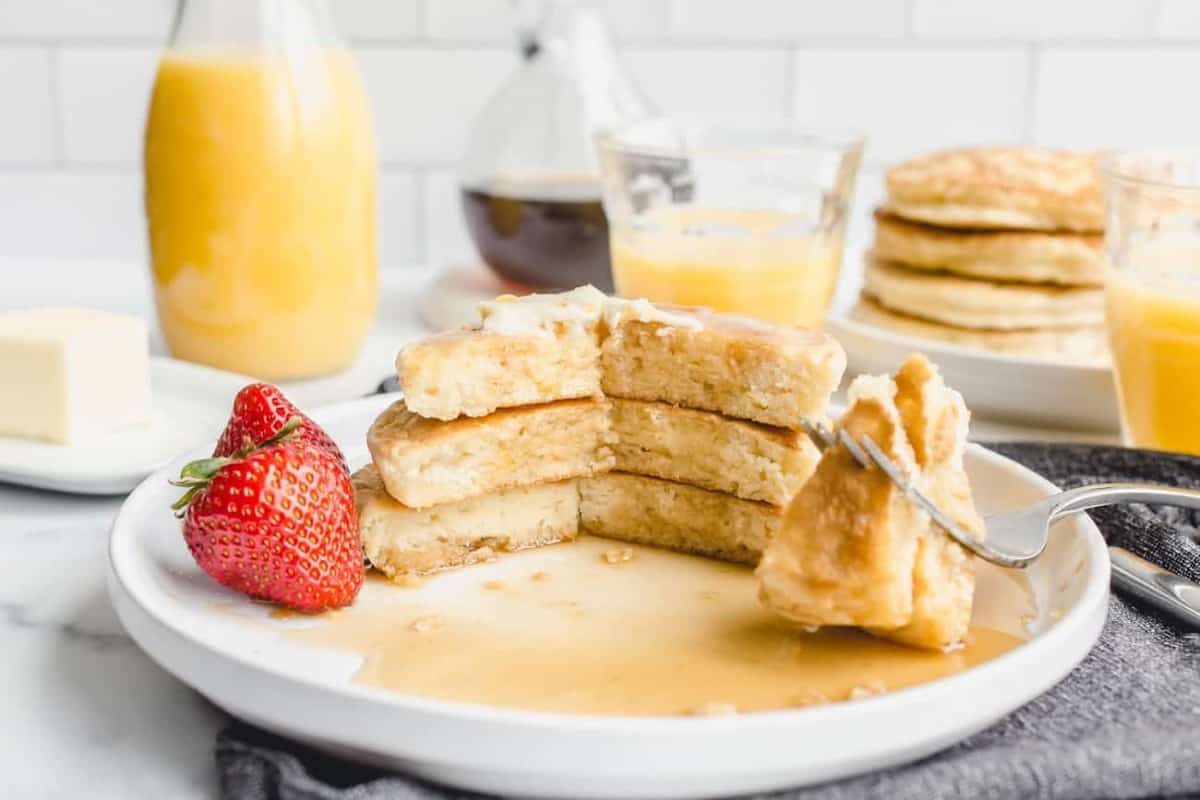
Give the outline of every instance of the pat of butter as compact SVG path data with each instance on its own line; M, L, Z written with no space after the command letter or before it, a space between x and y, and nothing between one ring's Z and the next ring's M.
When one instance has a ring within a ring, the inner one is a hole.
M603 311L606 295L591 286L583 286L567 292L552 294L532 294L522 297L503 295L491 301L482 302L479 306L482 329L496 333L510 335L553 335L560 326L573 334L591 334Z
M0 313L0 435L70 444L100 436L131 425L150 421L148 333L144 321L133 317L81 309L47 308Z
M611 329L615 329L620 322L628 319L696 330L703 327L700 321L691 316L663 311L644 299L631 300L609 297L589 284L569 291L555 294L531 294L520 298L507 294L479 305L482 329L500 334L550 336L563 329L572 334L591 334L601 320Z

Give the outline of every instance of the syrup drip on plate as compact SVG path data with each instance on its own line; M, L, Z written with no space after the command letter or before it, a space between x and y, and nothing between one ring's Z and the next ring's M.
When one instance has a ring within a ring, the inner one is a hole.
M303 647L338 650L362 656L354 682L409 695L546 712L649 716L764 711L863 698L945 677L985 662L1022 644L1026 621L1035 615L1026 577L981 564L974 625L965 646L952 653L930 653L893 644L854 630L826 629L811 633L779 620L759 606L753 572L741 566L587 537L576 542L508 556L496 562L433 576L415 589L396 586L376 575L352 608L310 618L289 617L280 633ZM616 544L633 554L614 564L604 557ZM262 622L279 631L280 622Z

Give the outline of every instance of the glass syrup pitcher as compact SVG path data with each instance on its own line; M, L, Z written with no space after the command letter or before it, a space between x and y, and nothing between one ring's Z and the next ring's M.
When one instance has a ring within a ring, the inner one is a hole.
M588 283L611 292L608 228L601 201L601 183L594 136L651 113L651 105L619 66L602 18L588 3L563 0L523 4L526 22L519 32L521 63L473 123L460 172L461 201L468 228L481 257L497 275L523 289L565 289Z

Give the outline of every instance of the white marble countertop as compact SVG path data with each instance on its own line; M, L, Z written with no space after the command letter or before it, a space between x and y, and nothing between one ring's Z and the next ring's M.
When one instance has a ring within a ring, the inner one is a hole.
M108 526L120 503L120 498L83 498L0 485L0 541L7 549L0 563L0 680L5 697L0 728L0 798L204 798L216 794L213 741L223 715L154 664L127 638L109 603L104 580ZM35 264L0 261L0 308L39 304L73 304L150 314L149 296L143 271L134 265L101 263ZM384 272L379 321L357 365L344 375L286 387L302 406L309 407L366 394L388 373L398 344L422 332L415 313L416 303L431 276L428 271L407 269ZM1051 438L1049 434L982 424L977 431L989 438L1030 435Z
M0 561L0 683L5 698L0 715L0 798L171 798L177 800L215 797L217 790L213 756L214 738L223 714L149 660L125 634L109 602L105 585L108 527L122 499L80 497L0 485L0 543L7 549ZM37 263L0 261L0 309L45 304L89 306L149 315L150 307L146 277L137 265L106 263ZM383 273L379 320L357 364L342 376L286 386L288 393L306 408L367 394L388 374L398 345L423 331L415 314L416 299L431 275L426 270L398 269Z

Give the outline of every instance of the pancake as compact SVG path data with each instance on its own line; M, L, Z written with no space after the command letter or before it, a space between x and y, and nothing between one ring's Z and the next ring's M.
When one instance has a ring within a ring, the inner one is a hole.
M367 466L352 475L365 555L374 567L393 579L408 575L423 574L492 559L501 553L545 545L574 538L578 530L578 493L575 480L539 484L507 490L423 509L414 509L397 502L386 491L375 467Z
M973 278L1031 283L1048 283L1072 286L1099 286L1103 284L1105 264L1102 234L1052 233L1036 231L961 231L910 222L895 216L877 211L875 215L875 235L872 251L875 258L920 270L941 271Z
M386 490L401 503L412 508L423 508L511 488L580 476L610 468L614 460L608 445L608 411L606 401L583 399L505 409L481 418L464 417L448 422L427 419L412 412L403 400L397 401L378 417L367 433L367 445Z
M887 212L909 220L951 228L1100 232L1104 227L1104 200L1094 153L1032 148L983 147L936 152L893 167L887 174L887 196L884 207Z
M648 545L750 565L757 563L764 547L775 534L782 520L783 510L765 503L750 501L680 483L619 472L580 479L580 531L602 537Z
M922 477L922 491L961 528L981 538L987 529L977 511L963 461L970 415L960 394L947 388L932 364L923 356L910 356L894 376L896 387L895 402ZM912 646L945 651L961 645L969 629L975 584L974 557L932 522L921 532L913 572L913 611L908 623L896 629L870 629L875 635Z
M396 365L400 386L414 414L447 421L460 416L482 417L497 409L600 395L599 347L601 339L627 319L656 320L676 326L698 327L699 323L688 317L671 314L643 300L634 301L608 297L594 287L585 286L566 292L523 296L504 295L479 305L479 322L471 328L424 339L404 347L397 357Z
M835 340L822 333L699 309L669 308L671 312L689 317L700 323L698 330L653 321L627 320L603 341L601 360L603 392L610 397L664 402L796 430L802 417L823 415L831 396L840 381L845 368L845 352Z
M826 450L814 474L789 506L782 529L764 554L757 571L761 598L765 606L792 621L811 626L867 626L898 628L910 622L913 610L913 572L923 520L921 513L878 468L862 468L841 444ZM907 477L914 478L919 470L894 400L894 382L866 375L854 381L858 396L838 425L853 436L869 435ZM866 391L875 382L879 387Z
M431 337L405 347L396 360L400 386L413 413L440 420L485 416L497 409L601 394L632 399L667 402L795 430L799 417L822 413L845 368L845 354L837 342L821 333L693 308L653 306L647 302L609 298L588 286L560 295L533 295L484 305L479 328Z
M1102 289L1001 283L919 271L874 259L868 259L865 268L863 292L891 311L962 328L990 330L1013 330L1033 328L1067 329L1103 325L1105 317L1103 293Z
M482 417L497 409L568 399L600 396L598 345L592 333L570 333L555 337L536 335L507 335L477 330L441 334L425 338L404 347L397 356L396 367L401 387L410 409L426 418L452 420L460 416Z
M812 479L804 486L788 510L783 527L767 547L757 571L763 603L781 615L805 625L860 626L879 636L934 651L960 647L969 626L974 585L973 557L927 518L878 467L862 467L841 444L826 451ZM959 394L946 388L930 363L922 356L912 356L894 377L862 376L849 389L850 407L838 425L858 440L868 435L902 471L961 526L982 536L984 525L975 508L962 461L969 415Z
M890 311L864 295L850 312L850 318L873 326L916 338L938 341L979 350L1059 363L1089 366L1107 366L1109 362L1107 335L1103 325L1083 326L1075 328L993 330L972 329L946 325Z
M659 403L613 398L610 402L610 418L615 470L657 477L781 506L786 504L812 472L820 453L805 434L797 431L734 419L713 413Z

